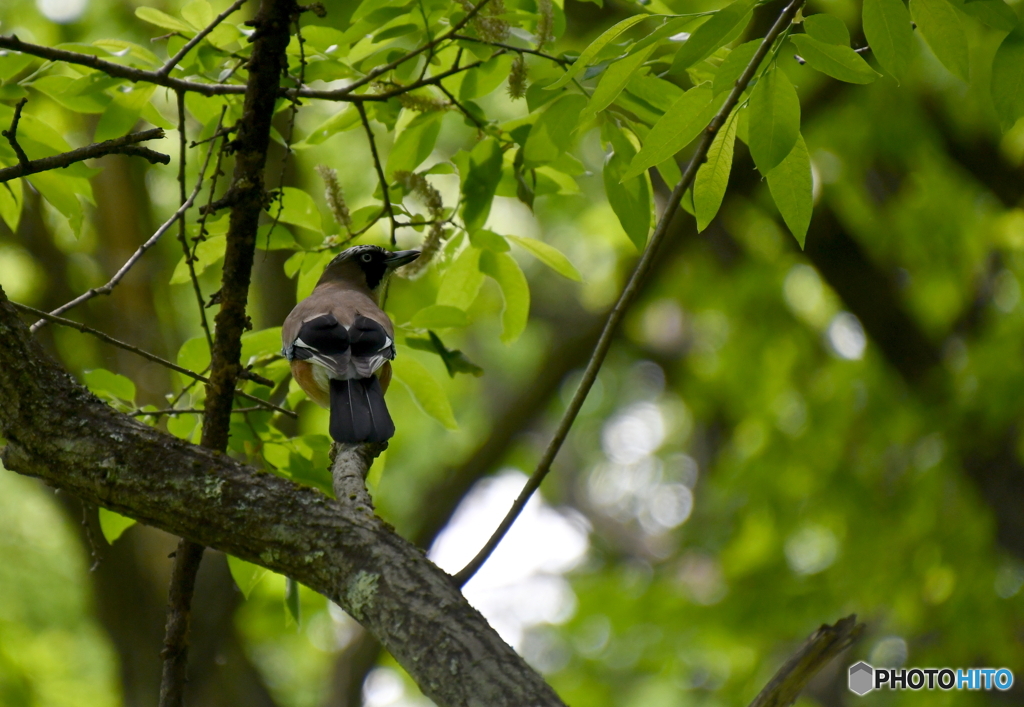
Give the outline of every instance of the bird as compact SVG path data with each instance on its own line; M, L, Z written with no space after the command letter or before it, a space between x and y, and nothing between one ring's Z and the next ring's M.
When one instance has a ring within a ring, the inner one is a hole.
M421 254L416 250L391 252L375 245L360 245L344 250L329 262L311 294L296 305L285 319L282 329L283 354L289 362L294 379L313 401L330 410L329 433L336 442L353 444L385 442L394 435L395 426L383 398L391 378L391 362L396 354L393 323L380 307L380 298L390 274L399 266L412 262Z

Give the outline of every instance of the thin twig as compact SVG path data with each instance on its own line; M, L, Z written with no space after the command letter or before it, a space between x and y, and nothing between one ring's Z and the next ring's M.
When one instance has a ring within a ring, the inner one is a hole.
M749 707L786 707L792 704L811 678L836 656L859 639L866 625L857 623L855 614L837 621L834 625L824 624L808 638L798 651L782 666L752 703Z
M737 81L721 108L704 131L691 160L679 183L675 187L666 207L632 275L607 319L601 335L574 395L542 457L526 485L497 529L477 555L453 577L460 588L478 571L501 541L550 470L552 464L571 428L600 370L611 344L618 326L636 297L651 268L658 251L668 232L668 226L678 210L683 195L693 182L698 169L705 159L715 135L736 104L778 36L786 29L805 0L792 0L766 35L751 61Z
M456 34L486 6L490 0L483 0L471 9L462 20L458 22L447 32L385 65L375 68L361 79L341 89L324 92L332 96L337 100L348 96L357 89L370 83L379 76L396 68L403 63L417 56L425 51L431 51L440 43L452 38Z
M20 310L54 323L73 328L81 332L89 334L111 345L133 353L153 362L180 373L202 383L208 383L209 379L202 375L149 352L117 339L97 330L74 321L45 312L23 304L11 301L11 305ZM235 390L233 394L256 403L261 406L297 419L297 414L273 404L240 390Z
M162 128L148 130L129 134L99 143L95 143L63 153L35 160L21 162L17 165L0 169L0 183L41 172L66 167L85 160L98 158L110 154L126 154L143 157L152 163L169 164L170 156L134 144L142 141L160 139L165 136ZM2 131L14 147L13 137L17 124L15 120L10 131ZM16 150L19 154L19 160L24 154L19 145Z
M181 219L183 224L185 214L194 202L200 191L204 178L205 172L210 160L211 150L207 155L192 193L168 220L164 222L150 238L142 244L105 285L91 289L76 298L53 310L50 314L59 315L99 295L109 295L119 283L144 254L150 248L158 241L161 236L169 230L176 220ZM43 318L30 326L30 332L35 333L47 323Z
M155 73L159 76L168 76L175 66L201 41L226 18L240 8L247 0L237 0L213 20L212 23L198 33L190 40L172 57L159 69Z
M139 410L129 413L132 417L147 417L174 416L184 414L204 414L206 410L198 408L170 408L150 411L143 410ZM265 412L271 412L265 408L257 406L252 407L234 408L231 410L232 414L242 413Z
M524 53L540 57L558 64L563 67L570 66L573 62L538 50L520 47L500 42L489 41L479 38L466 35L453 35L451 39L469 41L496 47L519 53Z
M383 197L384 209L388 215L391 226L391 244L396 245L396 236L397 224L392 203L391 203L388 186L377 149L376 142L363 105L357 102L356 107L368 139L374 163Z
M279 176L278 193L278 207L266 237L267 250L265 252L265 257L269 250L270 238L278 225L284 208L284 186L289 158L293 152L292 148L296 118L301 102L298 97L290 97L291 102L288 131L284 146L285 148L282 156ZM304 82L306 65L304 46L305 41L301 33L299 17L295 17L295 23L296 37L299 45L300 63L299 76L294 79L297 83L297 88L301 89Z
M17 131L23 109L27 102L28 98L22 98L16 105L11 125L8 130L2 131L2 135L7 139L18 158L19 166L22 170L29 164L28 158L23 149L17 141Z
M181 218L179 222L179 241L183 249L184 259L188 269L199 311L200 324L204 332L208 346L212 351L213 341L205 311L205 303L194 265L194 253L190 252L186 236L186 226L185 219ZM178 177L180 197L182 205L186 204L185 183L185 174L187 157L186 148L187 139L186 130L185 93L179 90L176 94L177 100L179 143L179 164ZM204 212L201 217L200 235L204 231L207 214ZM227 106L222 107L218 125L218 132L223 120ZM207 156L207 163L213 150L212 144ZM197 189L201 188L201 179ZM205 174L205 163L203 170Z

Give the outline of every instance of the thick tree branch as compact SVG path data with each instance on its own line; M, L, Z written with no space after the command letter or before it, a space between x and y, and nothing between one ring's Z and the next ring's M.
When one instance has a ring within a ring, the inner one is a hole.
M232 198L222 275L220 309L215 319L215 331L211 355L211 374L207 384L201 441L202 447L223 453L228 445L233 394L242 370L240 359L242 334L251 327L246 311L259 219L267 197L264 187L264 170L275 103L287 65L286 49L290 39L290 24L301 12L294 0L262 0L255 19L250 23L255 29L242 115L233 145L236 157L233 179L228 191ZM184 536L177 551L189 561L176 562L171 580L160 707L179 707L182 703L187 664L187 644L192 589L203 551L203 546Z
M541 706L562 704L541 677L529 668L466 602L449 577L369 511L346 502L334 502L317 491L243 465L223 454L178 440L112 410L74 382L28 336L27 331L0 290L0 400L0 434L8 440L0 458L8 469L40 478L87 501L130 516L145 523L261 565L293 578L337 602L383 643L430 698L440 705Z
M27 160L17 165L0 169L0 183L42 172L67 167L75 163L112 154L124 154L143 157L153 164L169 164L170 156L134 144L142 141L163 138L165 133L161 127L149 130L133 133L99 143L94 143L71 151L34 160ZM4 131L4 135L10 139L17 132L13 124L10 130Z
M634 271L607 319L604 328L576 391L534 472L498 528L474 559L454 576L461 587L477 572L501 541L551 468L553 462L569 432L602 366L619 324L634 301L651 270L659 250L669 231L669 225L679 208L682 197L692 183L700 166L705 160L713 139L738 102L740 96L753 78L760 64L782 32L789 26L805 0L792 0L768 32L745 70L738 79L721 108L704 131L689 164L680 181L675 187L667 205Z

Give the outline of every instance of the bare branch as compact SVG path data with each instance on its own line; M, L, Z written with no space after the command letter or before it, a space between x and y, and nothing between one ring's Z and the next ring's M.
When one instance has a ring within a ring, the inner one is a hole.
M501 42L489 41L481 38L473 37L466 35L453 35L451 39L474 42L491 46L522 54L528 54L540 57L564 67L569 66L574 62L534 49L519 47Z
M699 167L704 161L716 133L729 115L777 38L788 26L805 0L792 0L766 35L752 59L736 83L721 108L704 131L687 168L674 190L649 242L628 282L607 319L600 337L575 393L560 421L534 472L497 529L473 560L454 576L460 588L478 571L501 541L545 477L568 434L598 374L613 340L616 329L635 299L652 268L656 255L668 232L668 227L679 208L682 197L693 182Z
M811 678L836 656L860 638L865 627L862 623L858 624L854 614L838 621L833 625L823 624L779 670L754 700L749 707L786 707L792 704Z
M11 305L20 310L54 323L73 328L79 331L94 336L111 345L133 353L146 359L187 376L199 382L208 383L209 379L204 376L144 350L114 338L104 333L77 322L36 309L20 303L11 302ZM236 389L233 394L257 403L263 407L297 419L297 414L242 391Z
M179 232L178 239L182 247L185 262L187 266L199 310L199 320L207 341L208 346L212 350L212 337L205 311L206 305L194 266L194 253L190 251L186 236L186 221L182 217L179 221ZM185 189L185 174L187 158L186 146L187 140L184 92L178 91L176 95L176 101L178 116L179 148L179 169L177 179L179 184L180 200L183 207L188 201ZM204 211L200 220L200 238L205 228L205 223L208 213ZM226 104L221 110L217 132L219 132L227 108ZM212 143L207 156L207 163L213 150ZM216 174L215 170L211 192L215 186ZM218 158L218 167L220 162L220 152ZM204 163L203 173L207 167Z
M23 109L27 102L28 98L22 98L16 105L12 121L11 126L8 130L2 131L2 135L7 139L19 160L19 168L23 171L25 167L29 162L26 154L17 141L17 130Z
M231 94L244 94L245 85L209 84L163 76L156 71L144 70L101 59L97 56L23 42L16 35L6 36L0 35L0 48L25 53L52 61L83 65L103 72L113 77L126 79L133 82L146 82L180 91L191 91L207 96Z
M363 105L357 102L356 107L359 113L360 118L368 139L383 198L384 210L388 215L391 226L391 244L396 245L396 231L398 227L390 197L388 186L377 149L376 142Z
M188 53L192 49L225 19L240 8L247 0L236 0L234 3L214 19L212 23L198 33L190 40L172 57L159 69L155 73L159 76L167 77L173 69Z
M125 276L138 261L179 218L183 222L186 211L191 207L201 188L212 149L208 154L201 170L195 187L192 193L168 220L164 222L150 238L142 244L105 285L91 289L72 300L58 307L51 312L52 315L59 315L99 295L109 295ZM32 325L31 330L33 334L45 325L46 319L40 319Z
M166 409L149 411L145 410L139 410L129 413L133 417L150 417L175 416L185 414L204 414L206 410L198 408L170 408ZM255 406L254 407L232 408L232 414L242 414L256 412L269 412L266 408Z
M165 136L163 129L157 128L149 130L133 133L99 143L95 143L67 152L35 160L29 161L19 146L15 148L20 160L24 155L26 159L17 165L0 169L0 183L42 172L67 167L75 163L112 154L124 154L143 157L154 164L167 164L171 161L169 156L134 144L142 141L160 139ZM13 146L17 145L14 136L17 126L20 109L16 113L11 129L3 132ZM19 106L25 104L23 99Z

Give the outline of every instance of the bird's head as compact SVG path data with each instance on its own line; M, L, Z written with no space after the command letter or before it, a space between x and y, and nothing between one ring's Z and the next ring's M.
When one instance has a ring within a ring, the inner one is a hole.
M390 274L395 268L413 261L420 255L420 251L411 250L392 252L375 245L362 245L349 248L343 251L330 261L317 284L332 282L339 283L360 289L364 288L374 295L381 291Z

